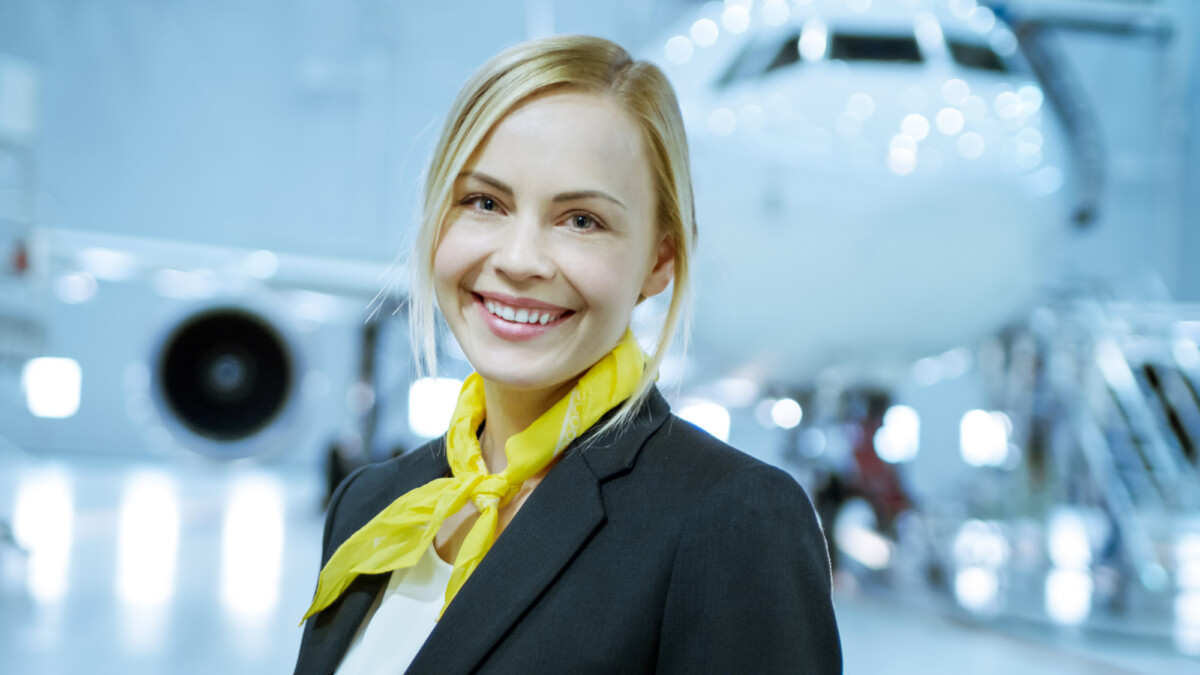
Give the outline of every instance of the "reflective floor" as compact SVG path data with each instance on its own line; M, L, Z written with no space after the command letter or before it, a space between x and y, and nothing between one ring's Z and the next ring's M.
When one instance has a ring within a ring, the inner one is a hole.
M290 673L300 634L297 623L308 602L315 579L321 532L321 476L309 471L202 462L153 464L74 458L48 463L0 454L0 673L71 673ZM1037 625L985 626L955 618L929 602L913 602L855 591L851 582L841 587L836 598L848 673L1175 673L1200 672L1200 661L1173 654L1167 643L1153 644L1115 636L1053 630Z

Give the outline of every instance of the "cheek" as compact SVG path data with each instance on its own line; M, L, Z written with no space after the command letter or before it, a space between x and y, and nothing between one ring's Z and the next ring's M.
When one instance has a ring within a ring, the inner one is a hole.
M626 257L621 255L601 262L593 259L586 276L578 279L578 286L583 289L593 308L613 315L614 319L623 322L628 319L638 298L641 285L638 266Z
M469 269L468 261L464 255L465 251L461 247L455 246L453 241L445 239L434 253L432 272L435 298L439 306L445 311L450 309L446 303L453 303L456 296L458 287L463 284Z

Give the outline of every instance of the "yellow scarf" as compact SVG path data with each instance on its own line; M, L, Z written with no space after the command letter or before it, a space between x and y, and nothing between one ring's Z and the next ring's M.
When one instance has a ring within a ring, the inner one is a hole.
M509 438L504 447L509 465L498 474L490 474L483 459L477 433L486 416L483 379L475 372L463 384L446 438L447 455L453 476L434 480L399 497L338 547L320 574L315 598L300 623L332 604L359 574L380 574L415 565L432 542L443 522L473 500L480 514L466 536L456 558L446 592L443 612L495 541L498 510L516 495L525 480L542 470L569 445L613 407L631 396L644 371L645 357L629 329L617 346L584 374L569 393L523 431Z

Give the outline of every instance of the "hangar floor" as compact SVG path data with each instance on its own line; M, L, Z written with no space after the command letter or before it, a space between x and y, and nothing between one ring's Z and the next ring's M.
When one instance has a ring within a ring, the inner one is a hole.
M309 471L202 462L151 463L77 457L42 464L0 453L0 526L10 524L19 549L0 527L0 672L50 674L121 672L129 675L291 672L300 633L296 624L312 594L321 537L321 477ZM847 673L1002 674L1196 672L1200 664L1159 645L1113 636L1047 630L1035 625L988 626L960 621L926 605L851 590L854 584L843 584L836 597Z

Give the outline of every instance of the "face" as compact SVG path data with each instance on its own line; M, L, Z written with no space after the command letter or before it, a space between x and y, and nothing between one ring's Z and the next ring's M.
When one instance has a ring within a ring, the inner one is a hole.
M673 276L672 249L657 230L651 172L637 127L624 110L605 96L562 92L533 100L503 118L466 166L454 185L452 205L434 256L435 289L440 308L469 361L487 382L513 390L548 392L566 388L615 346L627 327L639 296L649 297L663 291Z

